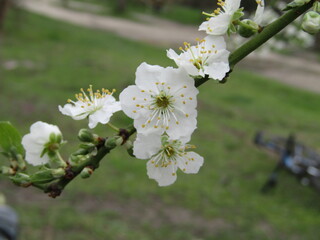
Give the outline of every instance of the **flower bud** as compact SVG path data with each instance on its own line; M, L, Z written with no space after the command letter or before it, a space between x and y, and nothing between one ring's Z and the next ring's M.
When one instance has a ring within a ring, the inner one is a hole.
M84 178L89 178L92 174L93 173L93 169L90 167L85 167L81 172L80 174L81 178L86 179Z
M112 149L116 147L117 145L116 141L117 139L113 137L109 137L111 138L107 138L105 142L105 147L109 149Z
M0 169L0 173L4 175L14 175L15 173L15 171L11 168L6 166L2 166Z
M315 34L319 32L320 28L320 14L314 11L309 11L304 15L302 25L302 29L306 32L311 34Z
M259 25L253 21L249 19L245 19L243 20L242 20L238 31L239 35L245 38L248 38L252 36L256 33L257 33L259 29Z
M123 138L120 136L116 136L115 139L115 143L117 146L121 146L123 143Z
M31 185L32 184L31 181L30 176L26 174L22 173L17 173L17 174L9 178L13 181L13 183L23 187L27 187Z
M82 143L84 144L80 144L79 148L80 146L80 148L85 150L89 153L95 150L96 148L95 144L91 143Z
M65 169L61 168L56 168L58 169L53 169L52 168L51 173L54 178L59 178L63 176L65 176L66 172Z
M80 141L85 142L90 142L88 143L94 142L94 134L87 129L81 129L78 134L78 137Z
M313 10L319 13L320 13L320 2L316 1L313 6Z

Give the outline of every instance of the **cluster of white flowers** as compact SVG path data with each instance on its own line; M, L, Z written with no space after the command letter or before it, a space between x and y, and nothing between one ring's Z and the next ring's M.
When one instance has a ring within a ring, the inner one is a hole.
M235 32L235 24L243 14L240 5L240 0L218 0L219 9L214 10L212 14L205 14L210 17L200 25L199 30L207 32L208 36L203 39L197 39L197 43L194 47L189 43L184 43L184 48L179 48L182 52L178 54L172 49L167 50L167 56L175 62L179 68L155 66L143 63L137 68L136 73L135 85L129 86L121 92L118 101L112 96L115 90L111 91L104 89L94 92L91 85L87 91L81 89L81 93L75 95L76 101L71 100L64 106L58 106L62 114L72 117L74 120L89 119L89 128L95 128L98 123L107 124L114 113L121 110L129 117L133 119L137 134L136 140L133 147L133 152L136 157L142 159L150 159L147 163L147 173L150 178L156 180L160 186L166 186L172 184L177 178L176 172L178 168L187 173L197 173L203 164L203 158L196 153L188 150L195 147L186 143L190 141L192 134L197 127L197 97L198 91L195 85L195 78L203 78L222 81L230 70L228 60L229 52L226 48L225 35ZM57 127L43 122L38 122L31 126L31 133L23 137L23 144L26 150L26 159L30 164L39 165L48 163L52 154L57 150L62 140L61 133ZM264 7L264 1L259 0L255 18L256 24L260 24Z
M125 114L134 120L134 125L137 131L137 138L134 144L134 155L141 159L149 159L147 166L148 176L158 182L159 186L166 186L172 184L177 178L176 172L178 168L187 173L197 173L203 164L203 158L196 153L187 151L190 147L189 142L192 134L197 126L197 98L198 91L195 86L195 78L208 78L216 80L223 80L230 69L228 60L229 52L226 48L224 36L233 25L232 21L238 18L233 16L240 10L240 0L218 0L219 8L209 15L209 19L200 25L199 30L204 30L209 35L203 39L197 39L197 43L194 47L189 43L185 42L180 54L171 49L167 50L167 56L175 62L178 68L154 66L143 63L137 68L135 84L126 88L120 95L121 107Z

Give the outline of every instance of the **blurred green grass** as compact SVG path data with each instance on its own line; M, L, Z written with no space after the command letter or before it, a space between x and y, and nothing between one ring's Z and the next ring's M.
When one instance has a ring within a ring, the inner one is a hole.
M180 23L190 25L199 25L206 17L202 15L202 11L183 4L172 1L164 4L160 11L156 12L152 9L151 3L147 4L148 1L126 1L125 10L122 12L117 11L117 0L110 0L106 1L96 0L73 0L81 3L87 3L92 4L101 8L101 10L97 12L102 15L112 16L126 18L135 21L142 21L135 15L138 13L151 16L169 20ZM73 9L72 3L68 7Z
M120 239L168 239L172 240L211 239L227 240L232 239L300 239L317 240L319 235L320 213L319 196L312 188L302 187L293 177L283 173L278 187L273 194L261 195L259 190L275 164L275 160L254 147L251 141L256 130L262 129L277 134L285 135L291 132L296 132L300 140L313 147L319 149L320 114L319 109L320 96L289 87L252 73L239 69L232 73L227 84L222 85L212 81L200 87L198 128L192 139L197 148L197 152L205 157L205 164L197 175L178 174L178 180L172 187L160 188L146 176L145 161L131 158L120 148L115 150L101 163L101 167L87 180L77 179L70 184L60 198L52 200L37 190L17 188L5 179L1 179L1 191L7 195L10 204L17 209L21 218L21 240L48 239ZM33 122L40 120L59 125L69 143L63 148L65 156L77 147L76 134L80 128L86 127L86 121L74 121L58 113L57 106L63 104L83 87L93 84L95 88L116 88L119 92L126 86L134 83L134 71L142 61L163 66L173 65L163 49L127 40L108 33L81 28L28 13L22 12L21 23L17 24L11 15L6 25L4 42L1 48L1 59L3 63L13 60L19 63L29 61L34 64L31 68L20 64L13 70L0 69L0 120L10 120L24 135ZM122 126L130 122L119 113L113 120ZM104 136L112 133L101 126L95 131Z

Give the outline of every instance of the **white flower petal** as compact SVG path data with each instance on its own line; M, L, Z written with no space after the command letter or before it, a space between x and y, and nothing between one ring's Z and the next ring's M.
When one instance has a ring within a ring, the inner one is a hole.
M156 134L152 134L146 135L142 134L138 134L133 146L133 153L137 158L142 159L148 159L160 151L161 147L161 136Z
M204 160L203 157L198 154L194 152L187 152L187 154L183 156L183 160L179 161L178 164L179 168L186 173L190 174L194 174L198 173L199 170L203 164Z
M176 139L185 138L189 141L190 139L192 134L197 127L197 121L196 116L197 118L197 113L195 110L191 110L188 117L186 117L186 115L181 112L175 112L175 115L177 119L177 121L172 121L170 122L169 127L166 131L167 133L171 139Z
M135 82L138 87L142 90L156 92L157 94L158 90L155 84L156 82L160 82L164 80L161 77L163 68L159 66L151 65L148 64L144 62L137 68L136 73L136 78Z
M65 115L72 117L75 120L81 120L85 118L89 115L89 111L88 113L83 107L82 109L80 105L77 101L76 104L76 105L69 104L65 104L64 107L58 106L60 112Z
M264 0L256 0L257 4L257 7L255 15L253 21L258 24L260 25L262 23L264 10L265 6Z
M127 116L134 119L138 118L139 115L137 114L141 109L140 107L136 107L147 102L143 99L146 99L149 103L150 99L150 95L144 92L141 92L141 88L140 90L136 85L133 85L129 86L121 92L119 97L122 109Z
M227 30L228 30L232 15L226 14L221 14L215 17L211 17L209 20L202 23L199 28L200 31L203 30L209 35L216 35L220 36L226 34Z
M174 165L166 167L156 167L154 163L152 163L152 160L149 160L147 164L147 173L149 177L149 178L153 179L157 181L159 186L167 186L172 184L176 181L177 177L176 173L177 167Z
M224 9L226 13L232 14L237 11L240 7L241 0L226 0L225 3Z
M213 63L208 66L205 67L205 71L206 71L210 78L217 80L221 80L225 77L227 72L229 72L230 68L229 69L229 64L222 62L218 63Z

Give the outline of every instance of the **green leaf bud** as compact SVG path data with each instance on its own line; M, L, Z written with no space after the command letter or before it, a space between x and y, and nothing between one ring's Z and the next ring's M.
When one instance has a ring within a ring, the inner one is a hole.
M4 166L3 165L0 169L0 173L4 175L13 175L17 172L15 170L10 167Z
M90 130L86 129L81 129L78 134L78 136L79 140L83 142L87 142L91 143L94 142L95 138L94 139L94 135Z
M301 26L304 31L311 34L315 34L319 32L320 28L320 14L314 11L309 11L304 15L302 23L302 26Z
M319 13L320 13L320 2L316 1L313 6L313 10Z
M31 185L32 184L31 181L30 176L26 174L22 173L17 173L17 174L9 178L13 181L13 183L23 187L27 187Z
M93 169L90 167L85 167L81 172L80 174L81 178L86 179L84 178L89 178L92 174L93 173Z
M257 33L259 29L259 25L253 21L249 19L244 19L246 20L242 20L240 24L239 24L240 26L238 31L239 35L245 38L249 38L250 37Z

